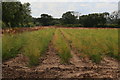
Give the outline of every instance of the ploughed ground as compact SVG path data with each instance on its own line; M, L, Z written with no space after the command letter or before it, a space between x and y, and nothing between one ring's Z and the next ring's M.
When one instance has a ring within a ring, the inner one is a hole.
M120 71L118 66L118 62L115 60L109 57L104 57L100 64L96 64L91 62L92 61L87 58L85 59L79 58L72 50L71 53L74 56L70 59L70 63L68 64L61 64L60 59L53 47L52 43L50 43L49 47L45 55L41 58L40 57L40 62L38 66L30 67L26 66L28 65L28 60L24 55L20 54L15 58L13 58L7 61L3 62L2 68L3 68L2 74L3 78L116 78L120 77Z
M71 49L72 58L70 60L69 64L62 64L57 52L54 48L52 41L51 41L46 52L39 60L39 64L38 66L28 67L28 58L26 57L22 54L18 54L18 56L16 57L3 62L2 65L2 77L5 78L114 78L118 79L120 76L120 71L119 62L116 60L110 57L106 56L103 59L100 64L96 64L92 62L89 58L83 58L79 57L74 49Z

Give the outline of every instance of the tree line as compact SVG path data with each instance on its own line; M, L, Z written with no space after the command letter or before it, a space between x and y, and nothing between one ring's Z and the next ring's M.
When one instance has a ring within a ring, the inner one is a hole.
M65 13L63 13L62 18L56 19L51 16L52 15L45 14L41 14L41 17L39 18L34 18L34 22L38 23L38 27L40 25L45 26L54 25L59 26L74 27L120 27L120 18L118 18L118 14L120 14L116 11L111 14L107 12L101 13L94 13L86 15L76 16L74 13L74 11L69 11Z
M73 11L69 11L65 13L64 12L61 18L53 18L51 15L47 14L41 14L40 17L36 18L32 17L31 14L30 3L26 3L22 4L21 2L2 2L2 21L0 21L2 24L2 28L6 28L21 27L25 27L42 26L50 26L52 25L57 26L74 27L120 27L120 22L119 13L120 15L119 11L115 11L111 14L107 12L101 13L93 13L86 15L75 15L75 12Z

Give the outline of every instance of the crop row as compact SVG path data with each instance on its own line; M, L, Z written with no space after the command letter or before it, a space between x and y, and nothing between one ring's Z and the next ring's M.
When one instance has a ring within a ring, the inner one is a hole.
M59 57L60 56L62 64L63 63L68 63L70 58L73 56L71 55L70 51L71 53L69 45L67 43L64 38L59 29L57 31L56 29L55 35L53 41L54 39L53 43L54 47L58 53Z
M3 43L2 46L2 56L3 60L4 60L14 57L18 54L21 53L29 58L29 63L30 65L34 65L38 64L39 59L41 55L45 52L48 46L50 41L52 38L53 34L55 30L56 29L42 29L44 30L30 32L26 32L21 34L9 35L7 34L3 35L2 42Z
M16 56L20 53L28 57L29 61L29 65L36 65L39 63L39 59L46 51L49 45L50 41L52 41L54 47L59 56L60 56L62 64L63 63L68 63L71 57L72 57L71 53L71 49L75 50L80 56L81 57L89 57L93 62L98 63L101 61L102 57L106 56L106 55L114 58L120 60L120 58L118 50L118 30L116 29L66 29L60 28L62 29L55 29L48 28L41 30L37 31L20 33L21 34L3 34L2 37L2 57L3 61ZM54 32L56 34L53 36Z
M61 29L65 36L71 44L74 49L77 49L78 53L82 56L80 57L89 56L92 61L98 63L101 61L102 57L103 56L107 55L117 59L119 60L120 58L118 51L118 30L114 30L100 29Z

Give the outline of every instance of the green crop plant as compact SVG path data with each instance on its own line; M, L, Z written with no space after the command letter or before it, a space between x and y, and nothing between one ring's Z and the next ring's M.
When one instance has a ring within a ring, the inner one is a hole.
M79 54L83 53L84 53L84 54L89 56L93 62L98 63L101 61L102 57L102 56L107 55L117 59L119 58L118 55L118 30L116 29L61 29L62 31L65 35L65 36L74 48L75 49L77 49Z
M59 30L60 29L56 30L54 38L53 44L58 53L59 57L60 56L62 64L63 63L69 63L69 60L72 56L70 52L70 48L66 41L65 40L63 36L60 32Z
M27 36L26 36L28 40L27 39L26 44L23 49L24 53L24 55L28 57L29 59L29 66L32 66L40 64L39 63L39 59L41 56L42 55L45 53L52 38L53 37L54 29L44 29L46 30L42 30L33 32Z
M2 36L2 58L3 60L7 60L8 59L16 56L19 52L22 46L22 40L20 35L18 34L14 35L10 35L6 34Z

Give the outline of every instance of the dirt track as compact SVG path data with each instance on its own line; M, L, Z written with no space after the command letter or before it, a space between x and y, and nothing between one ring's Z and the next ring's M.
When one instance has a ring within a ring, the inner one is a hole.
M90 59L86 58L82 58L78 57L75 51L73 50L71 50L71 53L73 57L70 59L70 63L68 64L61 64L60 59L57 53L54 49L52 42L50 42L49 46L46 52L39 61L39 65L37 66L31 67L31 68L27 66L28 64L28 60L24 55L20 54L15 58L9 60L5 62L3 62L3 78L36 78L116 78L120 77L120 71L118 63L115 59L108 57L104 57L100 64L91 63L93 62Z

